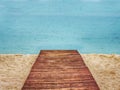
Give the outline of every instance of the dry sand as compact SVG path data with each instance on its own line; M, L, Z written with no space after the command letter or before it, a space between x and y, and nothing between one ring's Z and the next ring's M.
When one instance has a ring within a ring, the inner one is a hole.
M22 85L23 87L24 82L28 75L32 66L35 61L37 57L37 55L24 55L16 54L18 55L12 54L14 55L5 54L1 54L0 57L0 90L21 90ZM86 64L89 68L93 75L101 90L120 90L120 56L118 55L114 55L96 54L82 54L82 56Z

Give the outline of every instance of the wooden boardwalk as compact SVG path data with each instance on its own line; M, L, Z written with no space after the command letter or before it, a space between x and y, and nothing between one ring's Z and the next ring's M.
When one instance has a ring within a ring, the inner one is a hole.
M31 71L22 89L23 90L99 90L99 88L90 72L79 53L75 50L41 50L41 51L36 61L33 66Z

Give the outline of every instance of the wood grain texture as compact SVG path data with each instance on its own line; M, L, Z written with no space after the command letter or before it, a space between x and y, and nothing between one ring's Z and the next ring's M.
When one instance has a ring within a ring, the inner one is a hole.
M94 79L89 70L85 64L80 54L75 50L41 50L41 51L36 61L33 66L29 75L22 89L23 90L99 90L99 88Z

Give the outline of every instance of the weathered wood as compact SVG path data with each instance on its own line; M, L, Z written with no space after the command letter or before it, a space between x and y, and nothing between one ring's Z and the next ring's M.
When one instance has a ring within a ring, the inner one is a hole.
M22 89L23 90L99 90L99 88L90 72L79 53L75 50L41 50L41 51L36 61L33 66L31 71Z

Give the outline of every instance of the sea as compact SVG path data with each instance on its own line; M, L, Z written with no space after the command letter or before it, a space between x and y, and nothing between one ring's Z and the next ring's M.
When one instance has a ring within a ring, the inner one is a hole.
M81 53L90 54L90 53L105 54L120 54L120 0L0 0L0 54L36 54L40 52L40 50L77 50Z

